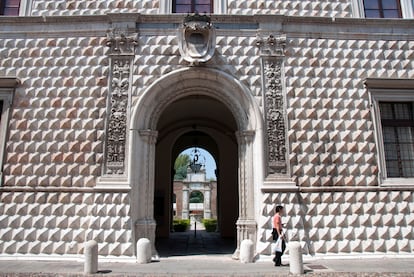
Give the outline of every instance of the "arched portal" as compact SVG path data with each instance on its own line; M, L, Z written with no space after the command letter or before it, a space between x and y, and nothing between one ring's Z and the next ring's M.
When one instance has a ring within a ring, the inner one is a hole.
M156 223L154 219L154 203L161 199L154 199L155 191L156 151L163 151L156 146L157 142L161 140L163 135L173 131L177 136L188 132L193 127L195 119L199 125L203 127L210 136L220 140L226 136L233 136L237 153L235 169L237 173L238 214L236 224L233 228L237 230L237 248L241 241L248 238L256 242L257 219L259 215L255 211L255 195L258 195L258 188L253 184L259 184L263 179L263 171L262 118L258 107L252 95L238 80L227 74L215 69L195 67L181 69L168 74L159 79L142 94L134 107L131 123L130 138L129 174L131 186L131 218L134 223L134 237L135 241L142 237L149 238L154 244L156 228ZM205 117L206 113L214 113L214 110L203 109L202 113L194 118L189 111L175 114L173 110L179 107L178 103L188 100L193 101L200 98L201 104L212 105L219 108L216 113L230 114L234 121L231 128L222 127L220 120L212 120L211 116ZM167 176L171 181L171 170ZM171 148L167 153L173 153ZM228 130L232 134L225 134ZM156 205L157 209L163 208ZM154 247L153 252L157 253Z

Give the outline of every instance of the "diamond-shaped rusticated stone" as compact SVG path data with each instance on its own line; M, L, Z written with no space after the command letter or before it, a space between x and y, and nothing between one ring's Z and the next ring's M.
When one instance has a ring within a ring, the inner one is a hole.
M0 56L5 58L0 60L0 72L19 76L22 83L16 90L9 126L9 134L4 169L4 186L94 186L96 176L100 175L101 169L106 108L108 61L106 54L105 38L95 37L53 38L39 37L23 39L0 39Z
M92 1L72 0L34 0L33 3L32 15L52 16L63 15L94 15L112 13L131 13L154 14L158 13L159 9L159 0L96 0Z
M281 0L262 0L264 1L249 0L245 1L241 0L228 0L228 14L250 14L248 15L256 14L278 14L294 16L319 16L342 17L352 17L351 2L344 0L327 1L299 0L291 0L287 1Z
M364 78L413 78L414 66L410 57L414 57L414 49L410 41L383 41L316 39L294 38L287 42L285 66L286 83L289 148L290 152L289 156L292 173L299 186L375 186L379 183L377 179L378 167L376 159L377 151L375 144L374 131L368 93L363 84Z
M130 226L128 194L120 193L65 193L1 192L0 197L0 208L2 212L0 216L0 253L15 254L82 254L84 241L93 239L98 241L100 246L99 255L129 256L133 254L132 240Z
M259 226L260 247L264 254L270 254L272 219L276 205L282 205L285 209L285 215L282 221L286 223L287 236L291 239L300 240L304 252L312 254L341 253L412 253L412 238L414 217L412 213L413 207L412 202L414 195L413 191L373 191L369 192L343 192L299 193L268 193L264 195Z
M137 94L153 83L164 75L182 66L187 64L181 57L179 53L178 41L175 35L167 35L151 36L143 35L139 37L138 42L137 51L134 62L133 83L134 88L133 93ZM258 54L258 49L255 45L256 36L219 36L216 38L217 50L217 54L208 64L212 66L217 67L239 78L250 90L255 95L261 95L260 57Z

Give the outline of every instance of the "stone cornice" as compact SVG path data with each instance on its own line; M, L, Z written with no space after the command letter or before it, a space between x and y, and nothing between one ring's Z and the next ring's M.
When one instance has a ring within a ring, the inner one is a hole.
M408 19L383 19L349 18L317 17L306 17L275 15L212 15L211 20L216 26L218 35L224 35L230 32L232 35L241 34L246 31L253 32L259 31L265 33L285 33L288 38L298 37L315 38L376 39L399 39L414 40L414 20ZM42 34L46 36L56 36L56 34L70 33L75 36L84 35L105 36L110 24L121 22L135 23L140 33L149 32L160 29L164 32L176 32L178 25L182 22L184 15L180 14L158 15L144 15L136 13L78 16L8 17L0 17L0 37L17 37L23 34Z
M299 192L303 193L322 192L367 192L388 191L414 191L414 186L390 186L386 187L380 186L367 186L356 187L348 186L350 187L342 186L334 187L336 186L331 186L329 187L299 187Z
M126 187L118 188L117 187L111 188L98 188L94 187L89 188L81 187L25 187L10 187L4 186L6 187L0 187L0 193L3 192L61 192L74 193L78 192L87 193L112 192L128 192L132 189L130 187Z
M0 88L14 88L18 86L22 82L16 77L1 77L0 75Z
M356 25L393 26L402 26L413 27L414 19L382 19L360 18L328 17L285 16L283 15L211 15L211 21L217 23L274 23L300 23L307 24L311 23L315 24L344 25L354 26ZM106 15L83 15L61 16L38 16L0 17L0 23L16 23L20 24L29 23L59 23L64 24L74 22L107 22L107 23L123 21L147 22L174 23L181 23L186 15L180 14L166 14L168 15L152 14L147 15L135 13L110 13Z
M414 89L414 80L412 79L403 79L383 78L369 78L365 79L364 83L368 88L373 89L377 88L378 89Z

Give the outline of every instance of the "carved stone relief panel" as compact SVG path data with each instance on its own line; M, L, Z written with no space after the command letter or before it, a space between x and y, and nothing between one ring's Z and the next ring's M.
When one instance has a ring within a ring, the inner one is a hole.
M286 41L286 36L282 35L277 37L270 35L264 39L258 36L256 43L260 50L262 57L262 72L264 103L267 145L268 175L278 175L287 173L286 154L286 124L283 88L283 74L284 52L284 48Z
M107 38L107 44L110 48L110 54L111 64L109 88L108 102L108 108L105 153L105 158L104 175L124 175L126 166L127 127L129 120L129 112L131 93L130 83L132 68L131 70L134 53L134 48L136 44L136 36L129 36L124 32L112 29L108 31Z

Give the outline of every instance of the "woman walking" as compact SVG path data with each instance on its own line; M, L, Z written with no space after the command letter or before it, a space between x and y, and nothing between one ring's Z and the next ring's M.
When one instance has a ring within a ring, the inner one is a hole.
M276 206L275 214L273 218L273 240L276 242L279 238L279 236L282 240L282 245L281 249L282 251L280 253L280 249L276 249L275 254L275 258L272 260L275 262L275 266L281 266L281 258L284 252L286 247L284 234L283 233L283 228L282 224L281 217L283 214L284 209L283 206L278 205L280 206Z

